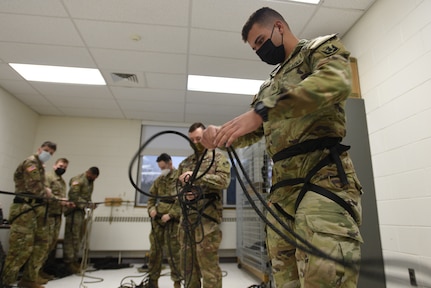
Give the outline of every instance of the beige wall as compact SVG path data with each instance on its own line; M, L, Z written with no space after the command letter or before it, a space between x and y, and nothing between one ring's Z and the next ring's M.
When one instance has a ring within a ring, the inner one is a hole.
M35 136L39 118L39 115L27 107L14 97L0 87L0 176L0 191L14 192L13 174L19 162L24 160L29 155L36 152L35 145ZM0 194L0 203L3 209L3 213L7 215L9 210L9 206L12 201L13 197Z
M431 121L431 19L429 15L431 8L431 1L427 0L404 1L400 0L378 0L365 15L343 39L346 45L358 60L359 73L362 95L365 100L379 213L380 227L387 279L387 287L409 287L407 268L415 268L419 286L422 287L431 285L431 248L429 244L431 237L431 191L429 184L431 173L431 130L428 126ZM390 275L395 275L405 280L403 284L391 279ZM401 258L402 262L393 263L390 259Z
M14 192L14 187L12 175L18 163L37 150L41 143L47 140L57 143L57 150L53 157L46 163L46 170L51 169L57 158L64 157L70 160L69 168L63 176L67 183L70 178L83 172L92 166L98 166L100 170L100 176L96 181L92 198L94 202L102 202L108 197L119 197L128 202L119 207L114 207L99 205L92 216L96 219L115 217L115 222L93 221L90 248L98 256L106 256L110 250L114 256L118 256L118 252L123 252L123 257L143 257L143 252L149 249L148 237L151 227L146 208L134 208L135 190L129 180L128 174L129 166L132 158L139 148L141 136L141 121L135 120L123 120L42 116L38 115L4 91L0 89L0 134L4 138L0 142L0 155L1 159L0 174L0 190ZM236 233L226 233L221 249L232 249L236 247ZM0 198L6 218L13 197L0 194ZM0 240L7 251L7 231L3 229L0 234ZM236 223L223 223L224 228L231 231L236 229ZM224 214L227 218L236 216L235 210L229 210ZM136 162L132 174L136 176ZM135 222L133 217L138 217L141 221ZM142 253L130 253L131 249ZM63 224L60 239L64 230Z

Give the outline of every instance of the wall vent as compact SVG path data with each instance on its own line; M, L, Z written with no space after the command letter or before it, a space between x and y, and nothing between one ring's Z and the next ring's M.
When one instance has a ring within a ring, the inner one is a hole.
M123 82L127 83L138 84L139 82L138 78L136 74L126 73L111 73L111 77L114 83Z
M137 216L97 216L94 218L94 222L128 222L126 223L150 222L150 218L149 217Z
M97 216L94 218L94 222L110 222L108 223L115 222L138 223L151 222L149 217L139 216ZM237 221L236 217L227 217L222 219L222 222L235 222Z

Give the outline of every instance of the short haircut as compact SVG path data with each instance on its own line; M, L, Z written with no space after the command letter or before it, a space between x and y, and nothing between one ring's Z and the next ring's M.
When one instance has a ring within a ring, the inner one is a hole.
M163 153L159 155L156 160L157 163L162 161L166 163L170 162L171 160L171 156L166 153Z
M60 158L56 160L55 164L60 163L58 162L62 162L66 164L70 164L69 163L68 159L64 158Z
M269 26L274 24L274 22L278 20L283 22L289 27L287 23L284 19L282 15L276 11L268 7L264 7L259 9L252 14L244 25L242 31L242 41L247 42L248 35L253 25L257 23L260 25L265 26Z
M192 124L189 128L188 132L191 133L198 129L199 128L205 129L206 128L205 125L200 122L196 122Z
M41 148L44 147L48 147L53 150L56 151L57 146L54 142L48 141L46 141L42 143Z
M99 171L98 167L93 167L95 166L91 167L87 170L93 175L98 176L99 176Z

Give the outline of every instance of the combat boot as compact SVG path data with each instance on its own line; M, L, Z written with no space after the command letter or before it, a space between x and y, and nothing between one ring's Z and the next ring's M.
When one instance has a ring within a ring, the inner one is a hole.
M51 275L41 270L40 269L39 276L46 279L51 280L55 279L55 276L53 275Z
M71 263L67 263L66 266L67 269L70 273L75 274L80 274L81 272L80 268L77 267Z
M48 283L49 280L44 278L40 276L38 276L37 280L35 282L38 284L44 284Z
M175 281L174 284L174 288L181 288L181 282L179 281Z
M38 283L30 281L22 280L21 279L18 283L18 287L23 288L43 288L46 287L38 284Z
M158 280L152 280L150 279L148 283L147 288L159 288L158 284Z

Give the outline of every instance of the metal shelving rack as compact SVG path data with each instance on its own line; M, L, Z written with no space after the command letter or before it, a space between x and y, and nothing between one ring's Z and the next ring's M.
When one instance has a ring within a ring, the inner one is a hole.
M270 267L266 251L265 236L265 225L250 203L240 186L236 189L237 193L237 247L238 267L245 269L259 278L263 283L270 283ZM239 150L238 154L245 171L248 175L253 185L259 193L266 193L270 185L270 177L268 171L270 167L268 159L265 152L265 145L263 140L251 146ZM262 204L249 185L246 184L247 190L258 209L262 211ZM242 174L241 178L245 180Z

